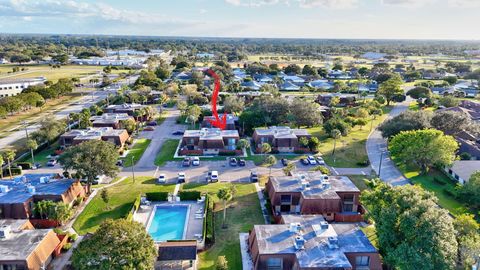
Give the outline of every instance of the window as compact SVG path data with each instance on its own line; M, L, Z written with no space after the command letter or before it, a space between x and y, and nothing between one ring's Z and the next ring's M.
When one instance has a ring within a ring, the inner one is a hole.
M281 203L286 203L290 204L291 202L291 195L281 195Z
M283 262L282 258L268 258L267 261L267 270L282 270L283 268Z
M343 208L343 211L346 212L353 212L353 205L351 204L345 204Z
M291 212L291 206L289 205L281 205L280 208L280 212L284 213L288 213Z
M362 266L369 266L369 256L357 256L356 259L356 265L357 267Z
M352 194L348 194L344 195L344 202L348 202L353 203L354 201L354 195Z

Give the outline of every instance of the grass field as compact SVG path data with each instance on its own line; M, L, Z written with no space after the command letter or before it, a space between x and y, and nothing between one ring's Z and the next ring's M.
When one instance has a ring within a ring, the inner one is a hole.
M390 108L384 109L383 115L374 120L370 120L364 127L354 127L347 136L337 139L336 145L335 162L333 154L334 144L334 140L326 135L322 127L316 127L307 129L312 135L318 137L321 143L319 150L323 155L324 160L328 165L336 167L346 167L355 168L364 166L357 164L368 159L366 151L366 141L370 133L370 127L374 128L384 121L384 120L388 115Z
M137 163L138 161L142 156L146 149L149 145L151 141L152 140L143 138L141 139L137 139L135 143L128 153L124 159L124 165L125 167L129 167L133 165ZM133 164L132 163L132 156L133 158Z
M57 149L59 147L59 143L57 142L53 144L44 149L38 153L34 155L35 161L35 163L40 163L44 168L49 159L48 156L53 155L56 148ZM27 155L20 161L31 162L31 155Z
M412 111L419 111L421 109L418 103L416 102L418 101L413 101L409 104L409 108L408 109ZM422 109L425 111L434 111L438 108L434 107L427 107Z
M87 76L95 74L103 70L103 67L99 66L92 66L70 65L66 65L59 68L53 68L47 65L0 65L0 80L5 78L6 79L28 78L44 76L49 80L54 82L62 78L78 78ZM13 67L25 68L27 70L14 73L9 73Z
M179 140L175 139L167 139L163 144L155 159L155 165L160 166L164 165L167 161L175 160L173 158L177 147L179 143Z
M74 223L73 226L77 233L83 235L89 232L94 232L105 219L117 219L125 217L132 207L135 200L138 195L147 192L173 192L174 188L174 185L160 185L156 184L156 179L145 177L136 177L136 181L133 182L132 178L128 178L108 189L110 197L108 208L101 198L100 194L97 194L78 217Z
M253 184L236 184L237 193L227 210L226 220L227 228L222 228L223 214L223 203L219 202L215 195L218 190L223 187L227 187L231 185L230 183L217 183L213 184L187 184L183 185L183 190L196 190L214 195L213 197L216 202L214 210L215 216L215 244L207 250L199 254L199 261L200 259L199 269L206 270L214 270L218 256L226 256L230 270L242 270L242 265L239 238L239 232L247 232L252 229L254 224L264 224L264 220L262 214L260 204Z

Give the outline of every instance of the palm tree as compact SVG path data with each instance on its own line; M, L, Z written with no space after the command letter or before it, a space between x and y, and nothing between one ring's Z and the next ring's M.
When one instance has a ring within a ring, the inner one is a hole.
M224 206L223 213L223 221L222 228L226 228L226 224L225 223L226 219L226 215L227 203L233 198L232 189L228 188L220 188L217 193L217 197L221 200L222 200Z
M250 147L250 142L246 139L240 139L237 143L237 148L241 149L245 149Z
M29 139L26 143L27 148L29 148L31 153L32 163L33 164L35 164L34 155L34 149L35 151L38 147L38 145L36 141L37 140Z
M276 164L277 162L277 160L275 156L274 155L270 155L265 159L265 163L269 168L269 176L271 176L271 172L272 166Z
M269 153L273 150L272 149L269 143L263 143L261 146L261 151L264 156L264 160L265 158L265 154Z
M335 162L335 158L336 144L336 140L341 137L341 132L337 129L333 129L331 132L330 136L334 139L334 147L332 153L334 164Z
M11 149L8 149L3 152L3 158L7 160L8 167L9 171L10 179L14 178L12 177L11 166L11 162L14 160L15 156L15 150Z

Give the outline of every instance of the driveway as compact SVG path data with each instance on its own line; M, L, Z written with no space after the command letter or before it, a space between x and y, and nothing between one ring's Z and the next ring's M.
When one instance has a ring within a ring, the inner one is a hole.
M376 128L370 135L367 140L366 146L366 150L373 170L377 173L382 181L392 184L394 186L404 185L409 184L409 180L405 178L401 172L397 168L392 160L391 161L390 155L387 149L387 141L382 137L381 132ZM397 103L393 109L391 110L387 119L394 117L407 110L412 100L408 97L407 100L401 103Z

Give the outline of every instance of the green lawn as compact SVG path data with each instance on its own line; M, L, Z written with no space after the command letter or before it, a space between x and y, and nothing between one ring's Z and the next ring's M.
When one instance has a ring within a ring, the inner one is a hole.
M368 189L369 189L367 185L366 184L365 180L369 179L369 177L361 175L348 175L348 176L357 187L361 191Z
M84 77L90 75L95 74L103 69L103 67L99 66L69 65L65 65L60 68L53 68L47 65L20 65L10 64L8 65L2 65L0 68L0 79L5 77L10 79L38 77L43 76L47 78L47 80L54 81L54 82L61 78ZM21 72L13 73L8 73L15 66L22 68L26 68L26 70Z
M147 192L173 192L174 188L174 185L160 185L156 184L156 179L148 177L136 177L135 184L131 178L128 178L117 184L109 188L108 191L110 196L109 207L104 203L99 194L97 194L78 217L72 227L81 235L91 232L95 232L101 222L107 219L117 219L125 217L132 207L135 200L138 195Z
M160 166L164 165L167 161L175 160L173 159L177 147L179 143L179 139L167 139L163 144L155 159L155 165Z
M418 103L416 102L418 101L412 101L409 105L409 110L415 111L419 111L421 109ZM434 111L438 108L434 107L427 107L422 110L426 111Z
M255 188L253 184L237 184L237 194L227 210L227 214L226 223L228 227L226 229L222 229L223 212L223 203L219 202L217 196L212 196L216 202L214 211L215 213L215 244L207 250L199 254L199 261L200 259L199 269L215 269L215 264L217 260L218 256L226 256L230 270L242 270L242 265L239 238L239 232L247 232L252 229L254 224L264 224L264 221ZM184 190L195 190L215 194L219 188L231 185L230 183L217 183L213 184L185 184L183 187Z
M124 167L128 167L132 166L132 156L133 158L133 162L135 165L142 156L146 149L149 145L151 141L152 140L143 138L141 139L137 139L136 142L130 150L124 159Z
M44 167L49 159L49 158L46 157L50 155L54 155L55 148L56 149L57 149L59 145L58 142L56 142L38 153L34 154L35 162L35 163L39 163ZM21 161L28 162L32 162L30 153L23 158L22 157Z
M370 127L374 128L384 121L384 120L388 115L390 108L386 108L383 115L374 120L370 120L364 127L354 127L347 136L337 139L336 146L335 161L332 155L334 146L334 140L326 135L322 127L316 127L307 129L312 135L318 137L321 143L319 150L323 155L324 160L328 165L336 167L347 167L352 168L365 167L362 165L357 164L368 159L366 151L366 141L370 133Z
M426 175L422 175L419 171L411 168L405 168L405 166L398 166L405 176L410 179L412 183L420 185L423 188L434 193L438 199L438 204L442 207L448 210L451 214L455 216L469 212L469 208L459 201L454 197L446 193L445 190L450 190L454 192L455 185L446 175L441 172L437 170L433 169ZM444 185L434 181L434 177L438 179L445 183Z

